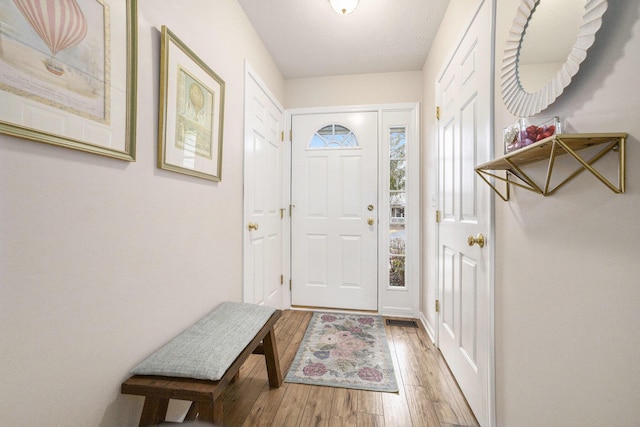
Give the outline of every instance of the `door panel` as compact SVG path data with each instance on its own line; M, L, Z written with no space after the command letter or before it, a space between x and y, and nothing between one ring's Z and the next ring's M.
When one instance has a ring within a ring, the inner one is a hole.
M306 237L306 249L305 253L309 256L305 257L307 262L306 268L307 274L307 286L327 288L328 284L329 255L328 246L328 237L326 234L322 235L312 234L308 233Z
M475 192L476 180L475 166L477 165L476 147L477 139L475 133L478 129L476 124L478 119L484 119L476 115L476 97L477 93L474 92L469 100L463 106L460 112L460 130L461 134L460 141L460 181L461 188L471 188L475 191L463 191L461 193L460 207L461 221L477 223L477 190Z
M472 370L477 371L477 347L478 333L477 329L478 291L478 279L477 275L478 265L474 259L461 255L461 283L465 285L460 289L460 350L467 359Z
M455 184L454 151L454 142L455 122L452 120L443 127L442 132L441 153L440 180L441 190L440 188L441 205L443 220L450 221L454 219L454 188Z
M292 116L292 205L292 283L292 305L303 306L371 310L377 310L377 216L366 209L369 204L377 207L377 112L351 112L330 114L301 114ZM334 133L351 131L358 144L342 146L334 144L323 147L311 145L314 135L326 134L320 130L330 128L335 124ZM369 225L366 220L373 217L373 224Z
M454 307L455 301L453 296L455 291L454 272L455 274L454 268L456 252L445 246L442 246L442 254L441 258L442 266L442 281L441 304L442 308L441 323L450 338L454 340L455 336L454 331L456 327L455 311Z
M328 158L325 156L319 156L306 159L305 178L306 186L308 190L302 197L306 198L307 216L320 219L327 219L329 213L328 198L328 184L327 179L320 179L320 177L328 177Z

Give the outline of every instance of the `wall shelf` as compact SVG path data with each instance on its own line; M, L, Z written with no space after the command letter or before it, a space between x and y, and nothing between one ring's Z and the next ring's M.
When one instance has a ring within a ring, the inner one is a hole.
M483 164L477 166L474 171L505 201L509 200L511 186L515 185L545 196L549 195L584 171L588 171L615 193L623 193L625 189L625 153L626 133L592 133L588 134L560 134L552 136ZM550 189L550 184L556 158L567 153L579 163L579 167L567 177ZM613 151L618 153L618 184L614 185L592 166L606 154ZM537 184L521 167L543 161L547 161L547 171L544 183ZM601 145L602 149L590 158L586 159L579 155L578 151ZM491 178L505 183L505 191L501 192ZM498 175L497 171L505 171L504 176Z

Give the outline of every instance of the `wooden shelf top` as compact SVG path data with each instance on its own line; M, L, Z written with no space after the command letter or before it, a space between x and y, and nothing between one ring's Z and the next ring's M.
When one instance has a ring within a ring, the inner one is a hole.
M586 133L582 134L557 134L512 152L480 165L476 166L475 170L513 170L512 164L522 166L544 160L548 160L550 158L555 141L559 141L565 144L573 151L577 151L601 144L610 143L627 137L627 133ZM556 147L556 155L566 154L566 151L560 147Z

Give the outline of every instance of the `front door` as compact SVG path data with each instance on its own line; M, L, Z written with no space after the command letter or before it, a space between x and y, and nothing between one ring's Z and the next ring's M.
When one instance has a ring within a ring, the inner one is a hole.
M378 179L377 166L378 112L372 111L337 113L292 115L292 190L291 203L292 245L291 249L292 305L299 306L365 310L378 310L377 255L378 204L377 197Z
M490 366L490 294L488 270L492 242L488 239L490 223L490 188L475 176L475 165L488 161L492 136L491 125L492 97L491 48L491 2L485 1L437 83L437 92L441 113L439 124L439 203L441 214L439 229L439 289L440 311L438 319L438 345L481 426L488 425L490 416L490 388L489 384ZM485 237L484 244L477 243L479 234Z

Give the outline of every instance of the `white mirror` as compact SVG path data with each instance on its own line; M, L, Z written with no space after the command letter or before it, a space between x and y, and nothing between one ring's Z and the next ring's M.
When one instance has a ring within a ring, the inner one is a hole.
M502 75L502 93L504 102L508 110L516 116L525 117L537 114L554 102L578 71L580 63L586 58L587 50L594 43L596 33L601 25L603 15L608 5L606 0L522 0L508 37L503 60Z

